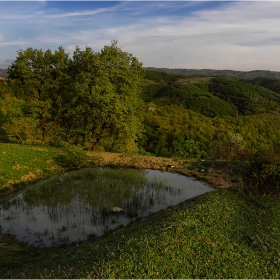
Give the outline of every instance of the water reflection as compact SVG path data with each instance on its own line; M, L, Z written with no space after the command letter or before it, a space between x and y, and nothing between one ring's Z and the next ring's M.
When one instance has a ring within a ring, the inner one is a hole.
M143 217L160 210L179 203L187 199L213 190L207 186L199 182L181 175L153 170L98 168L94 168L65 173L40 182L28 188L20 194L0 201L0 229L5 233L10 232L19 240L35 246L44 247L56 246L62 243L69 243L87 239L88 235L101 236L109 230L114 229L121 225L126 225L137 217ZM120 208L120 212L113 212L114 207Z

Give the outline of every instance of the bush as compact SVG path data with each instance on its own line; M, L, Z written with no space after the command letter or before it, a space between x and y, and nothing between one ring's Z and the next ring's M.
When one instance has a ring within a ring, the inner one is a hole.
M206 156L206 152L199 147L199 143L196 141L192 139L187 139L185 140L183 136L180 134L174 134L173 139L171 146L171 151L173 156L181 158L194 158L199 159L205 156Z
M271 150L256 157L251 163L251 168L248 173L246 180L251 188L266 194L279 194L280 188L280 158L279 154L274 154Z

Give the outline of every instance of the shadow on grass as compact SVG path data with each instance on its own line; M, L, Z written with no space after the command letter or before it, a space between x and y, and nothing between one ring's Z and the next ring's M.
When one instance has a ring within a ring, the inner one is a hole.
M212 168L223 171L230 171L231 173L242 174L246 174L248 166L248 162L236 161L218 161L210 160L207 160L203 161L196 161L192 163L189 167L190 170L199 169L204 169L207 173L209 169Z
M277 259L277 264L280 265L280 255L279 248L280 244L278 240L279 236L278 230L280 222L280 205L278 200L253 192L248 191L246 194L246 204L250 206L251 211L240 211L242 214L245 221L245 226L243 232L247 245L261 252L265 251L270 256ZM274 258L271 262L275 262Z
M59 165L61 167L66 170L78 169L86 167L90 167L95 166L95 162L93 158L89 158L84 152L80 151L72 151L67 149L63 149L63 153L61 153L54 157L54 159L55 163Z

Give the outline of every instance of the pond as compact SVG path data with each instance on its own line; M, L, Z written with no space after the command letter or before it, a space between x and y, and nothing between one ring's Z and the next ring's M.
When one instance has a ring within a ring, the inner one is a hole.
M0 231L14 235L16 239L37 247L50 247L86 240L90 234L98 237L121 226L125 226L138 217L143 217L179 203L193 197L214 190L199 181L178 174L153 170L101 167L68 172L41 181L27 188L20 193L0 200Z

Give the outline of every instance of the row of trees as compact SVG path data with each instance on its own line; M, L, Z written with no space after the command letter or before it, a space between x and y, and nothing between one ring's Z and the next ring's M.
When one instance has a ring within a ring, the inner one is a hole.
M114 151L120 150L130 152L137 151L136 140L140 137L143 117L143 103L139 96L144 75L142 65L135 57L119 48L116 41L113 41L110 46L106 46L99 52L95 52L88 46L84 51L77 47L71 58L61 46L54 53L50 50L45 51L29 48L24 51L20 50L16 59L8 70L9 78L15 85L19 89L15 96L11 96L2 102L2 116L2 121L7 137L14 137L21 140L28 140L32 142L59 143L66 143L84 146L90 146L92 150L102 146L105 150Z

